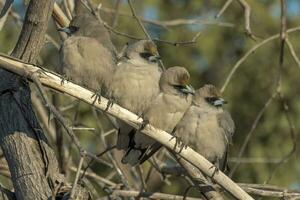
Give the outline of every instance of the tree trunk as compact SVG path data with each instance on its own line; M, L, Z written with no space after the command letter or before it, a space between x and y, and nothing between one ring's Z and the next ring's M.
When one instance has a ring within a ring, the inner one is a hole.
M51 197L53 188L55 183L60 177L56 158L54 152L49 145L33 111L30 96L30 90L28 82L22 78L5 70L0 70L0 144L8 164L12 176L12 180L15 192L16 199L48 199ZM27 62L34 63L44 43L44 36L47 29L48 21L52 12L53 4L53 0L31 0L29 4L22 29L17 43L12 53L13 56Z

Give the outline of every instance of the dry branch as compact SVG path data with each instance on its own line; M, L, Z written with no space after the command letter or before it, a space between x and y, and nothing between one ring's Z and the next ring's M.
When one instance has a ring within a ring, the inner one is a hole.
M143 192L135 191L118 190L114 190L114 191L112 194L112 196L132 197L140 198L142 197L150 199L154 199L171 200L202 200L199 198L187 197L175 195L170 194L158 193Z
M0 144L8 164L11 174L14 188L17 199L48 199L51 195L51 186L55 181L61 178L58 172L58 168L54 152L49 145L38 122L32 109L30 95L30 89L28 83L18 76L5 70L0 69L1 80L0 119L1 135ZM13 56L21 59L27 62L35 62L41 48L44 43L44 37L47 27L49 18L51 15L53 4L52 0L31 0L28 6L23 26L16 45L12 53Z
M224 92L232 77L236 71L245 60L259 48L264 45L280 37L280 34L276 34L276 35L271 36L264 40L260 42L253 47L248 51L247 51L243 57L238 60L231 70L224 83L221 89L222 94ZM287 29L286 33L291 33L296 32L300 30L300 26L296 27L290 29Z
M180 18L169 20L156 20L146 19L140 16L137 16L142 22L154 25L159 26L164 28L177 26L192 25L199 25L197 24L206 25L214 25L223 27L227 27L231 28L234 27L234 24L226 22L223 22L215 20L195 19L188 19ZM106 13L113 14L115 14L117 11L114 9L103 7L101 7L100 10ZM118 14L121 16L129 17L133 17L132 14L126 13L128 12L123 12L119 11Z
M91 97L95 93L70 82L61 85L61 78L53 73L42 69L31 64L27 64L3 55L0 58L0 64L2 68L17 74L31 80L33 74L37 74L38 78L42 84L56 91L67 94L83 101L91 105L93 105L97 108L107 112L107 113L124 121L133 127L138 128L142 125L143 119L123 108L115 104L111 107L107 109L108 100L103 97L101 98L101 102L95 102ZM156 140L167 147L172 149L185 159L198 168L205 174L211 178L236 198L245 200L253 198L249 195L228 177L220 171L216 174L214 174L215 170L214 165L212 164L203 157L189 147L182 149L176 145L176 142L173 136L148 124L142 131L145 134Z

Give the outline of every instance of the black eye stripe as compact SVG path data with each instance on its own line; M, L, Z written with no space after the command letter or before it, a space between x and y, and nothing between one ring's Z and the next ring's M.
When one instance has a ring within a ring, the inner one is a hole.
M69 26L69 29L71 33L73 33L79 30L79 27L75 26Z
M216 97L206 97L205 99L208 103L212 104L216 101L220 99Z
M154 56L150 53L146 52L142 52L141 54L140 52L140 56L146 59L152 56Z
M186 87L182 85L173 85L174 88L179 89L184 89Z

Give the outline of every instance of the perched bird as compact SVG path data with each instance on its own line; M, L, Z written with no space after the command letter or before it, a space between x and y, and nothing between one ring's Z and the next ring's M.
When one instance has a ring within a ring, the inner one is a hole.
M109 97L112 101L133 112L139 115L144 112L146 108L148 108L153 99L159 94L159 81L161 74L161 70L158 65L158 51L156 45L152 41L142 40L135 43L128 45L118 63L115 71L108 84ZM129 133L133 128L124 122L118 120L119 127L119 131L117 144L117 148L127 150L129 143Z
M112 75L116 65L117 59L115 49L111 41L108 30L98 21L96 17L89 13L81 14L74 17L71 22L69 27L60 29L68 34L69 37L63 42L60 52L61 67L60 72L65 74L69 79L89 89L100 91L103 85L107 85L108 78Z
M228 146L231 142L235 129L234 123L230 115L227 111L223 110L222 105L227 102L222 98L220 93L214 85L205 85L195 92L192 104L178 124L175 129L176 130L174 134L180 138L184 144L187 144L215 165L218 169L225 170L227 165L227 150Z
M185 68L176 66L177 67L172 67L163 72L159 82L160 89L160 93L151 104L147 110L143 114L143 118L148 122L155 127L171 133L176 125L180 120L183 116L186 111L189 107L192 101L192 94L194 93L194 89L188 84L190 77L189 73ZM149 137L137 131L136 133L132 132L131 135L130 145L125 155L122 160L123 163L133 165L140 164L146 160L158 150L162 145Z

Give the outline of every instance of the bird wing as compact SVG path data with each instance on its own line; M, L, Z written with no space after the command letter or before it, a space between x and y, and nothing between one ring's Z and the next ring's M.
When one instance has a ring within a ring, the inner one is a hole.
M68 38L64 43L61 50L61 60L63 68L64 73L73 81L86 87L95 90L99 90L101 85L111 74L115 67L115 65L112 54L98 42L96 39L87 37L81 37L77 36Z
M233 143L232 142L232 137L235 131L235 125L233 120L229 112L228 111L224 111L224 112L218 114L217 117L219 125L224 131L227 142L225 153L223 157L219 162L219 166L221 170L225 172L228 171L229 167L228 166L228 154L229 144Z
M218 114L217 117L219 125L219 126L224 130L226 139L230 144L232 141L232 137L235 131L235 125L233 120L229 112L227 111L223 111L223 112Z

